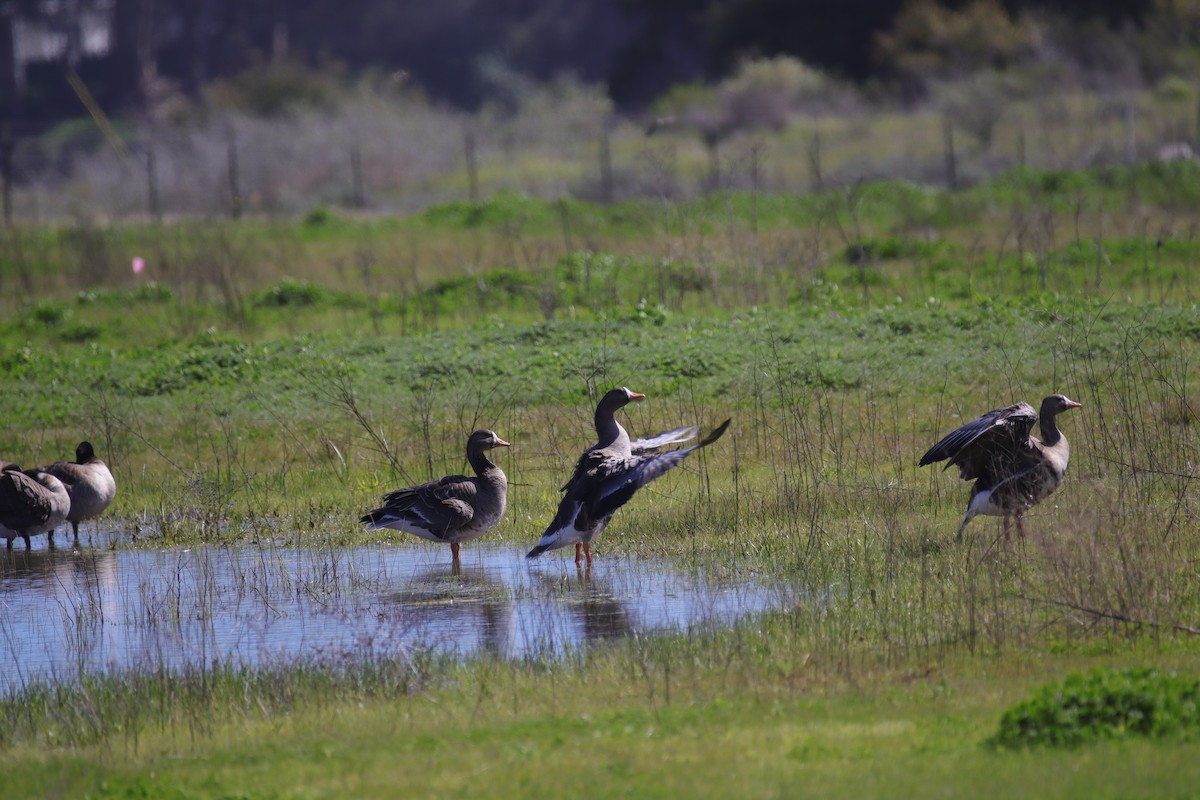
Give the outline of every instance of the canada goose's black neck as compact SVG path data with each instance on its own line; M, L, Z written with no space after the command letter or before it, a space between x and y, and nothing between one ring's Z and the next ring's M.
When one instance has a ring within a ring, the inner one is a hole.
M617 403L618 399L625 399L616 391L611 391L604 397L596 407L595 423L596 427L596 437L601 447L606 447L616 441L625 430L616 419L617 409L624 403Z
M1039 415L1039 421L1042 443L1049 448L1056 445L1064 438L1057 425L1057 419L1058 409L1049 403L1043 403Z
M617 441L625 430L615 421L614 409L603 403L597 407L594 421L599 445L605 447Z
M474 446L468 449L468 460L477 475L481 476L490 471L498 468L496 464L490 460L486 450L482 448Z

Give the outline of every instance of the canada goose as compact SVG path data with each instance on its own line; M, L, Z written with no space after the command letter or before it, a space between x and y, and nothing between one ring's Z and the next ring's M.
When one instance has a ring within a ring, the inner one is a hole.
M690 447L662 453L646 452L646 443L657 446L694 437L695 428L679 428L651 438L631 442L627 432L615 419L615 412L630 402L643 399L644 395L622 387L610 391L601 399L596 409L594 421L598 442L582 454L570 479L561 489L565 492L555 516L536 546L527 553L527 558L534 558L546 551L576 544L576 565L586 557L587 567L592 567L590 541L606 527L616 511L630 499L637 490L679 464L691 453L716 441L725 431L731 420L724 422L697 444Z
M76 448L76 458L74 462L59 461L40 468L59 479L64 485L71 499L70 511L66 519L71 523L74 539L78 542L78 529L81 521L99 516L113 501L117 490L114 478L104 461L97 457L90 442L82 440ZM52 541L53 528L48 532Z
M1058 414L1083 405L1060 394L1054 394L1043 399L1040 412L1041 441L1030 434L1039 416L1029 404L1021 402L1006 408L992 410L947 435L922 456L919 466L950 459L945 467L958 466L962 480L974 480L966 513L956 538L960 542L966 526L978 514L1004 517L1004 533L1007 538L1011 518L1015 518L1019 537L1024 537L1022 514L1051 494L1064 479L1069 460L1069 444L1055 423Z
M8 464L0 472L0 534L6 538L8 550L12 548L12 540L19 535L25 540L26 549L30 549L30 536L51 531L67 517L70 507L70 498L64 485L54 475L38 470L22 472L16 464Z
M495 527L502 519L506 506L507 481L504 472L485 455L491 448L511 446L490 430L477 430L468 437L466 451L468 460L477 477L453 475L391 492L383 498L384 505L364 515L360 521L371 529L390 528L407 532L427 540L450 544L453 562L459 562L461 542L481 537Z

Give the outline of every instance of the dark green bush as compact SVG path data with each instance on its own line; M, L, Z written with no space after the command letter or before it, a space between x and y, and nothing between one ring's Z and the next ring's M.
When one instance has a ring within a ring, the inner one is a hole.
M258 306L290 307L311 306L317 306L330 299L330 293L327 289L309 281L285 278L257 295L254 302Z
M421 216L426 223L437 226L470 228L499 226L518 223L531 224L535 227L549 227L555 224L557 213L552 202L509 191L501 191L481 202L453 201L429 207Z
M1042 745L1053 746L1076 746L1090 742L1136 736L1156 738L1174 736L1191 738L1200 732L1200 680L1150 668L1119 670L1101 668L1069 676L1061 682L1041 687L1028 699L1009 709L1001 718L999 729L989 742L995 746L1013 748Z
M306 213L301 220L301 224L305 227L323 227L331 225L338 221L334 213L324 206L315 206Z
M43 300L32 306L29 313L32 320L46 327L56 326L62 323L69 314L69 310L63 303L52 300Z

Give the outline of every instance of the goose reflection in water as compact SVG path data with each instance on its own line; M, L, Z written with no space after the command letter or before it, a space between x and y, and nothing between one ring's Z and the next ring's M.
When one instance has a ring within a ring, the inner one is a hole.
M0 595L14 591L25 591L31 588L45 589L54 597L66 591L94 588L102 584L106 586L113 584L116 559L115 554L109 551L40 549L34 550L24 550L0 551Z
M605 581L581 570L575 578L543 576L543 582L552 592L564 594L564 606L579 626L582 640L588 642L608 641L632 635L636 629L631 613Z
M382 601L390 607L388 615L409 626L422 628L460 645L459 650L470 651L469 641L477 636L480 650L497 655L507 655L512 652L515 625L512 592L502 581L481 568L465 567L457 564L451 567L435 567L415 574L403 589L383 595Z

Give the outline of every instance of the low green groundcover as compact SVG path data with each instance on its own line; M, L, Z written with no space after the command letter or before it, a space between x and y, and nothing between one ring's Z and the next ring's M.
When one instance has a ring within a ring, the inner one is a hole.
M994 745L1013 748L1036 745L1071 746L1094 741L1132 736L1193 738L1200 730L1200 679L1149 668L1119 670L1101 668L1082 674L1073 674L1060 682L1042 687L1030 698L1009 709L1001 718L999 730L990 741Z

